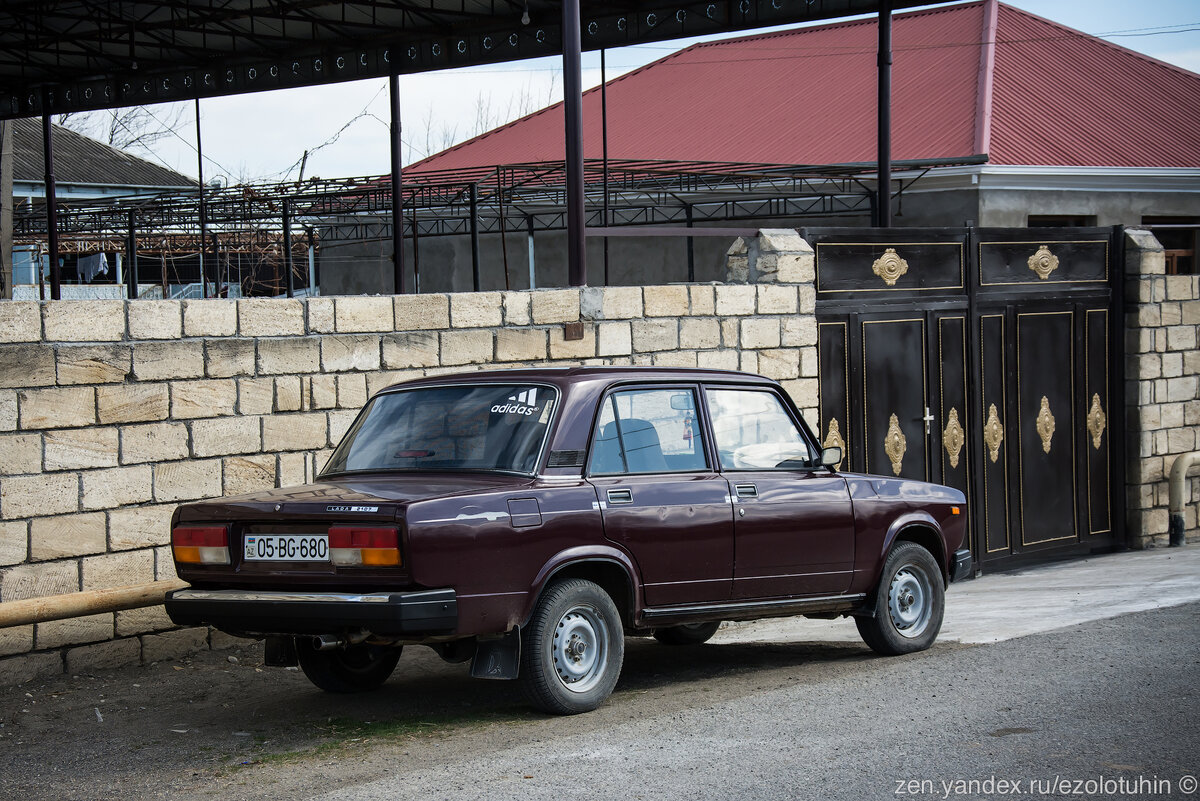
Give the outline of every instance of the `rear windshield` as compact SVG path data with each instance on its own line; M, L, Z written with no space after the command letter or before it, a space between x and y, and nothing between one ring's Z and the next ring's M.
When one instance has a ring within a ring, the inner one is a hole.
M382 394L372 399L333 453L322 474L384 470L454 470L534 473L556 400L556 391L543 386L511 384L488 384L419 388Z

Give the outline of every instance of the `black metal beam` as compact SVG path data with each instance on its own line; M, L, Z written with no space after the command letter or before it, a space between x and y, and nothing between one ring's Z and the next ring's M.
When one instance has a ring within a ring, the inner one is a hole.
M402 130L399 93L399 76L394 74L389 77L390 145L392 237L393 257L393 290L395 294L404 294L405 287L403 243L403 201L402 178Z
M294 297L294 281L290 226L291 228L291 213L290 202L285 199L282 204L283 258L286 275L286 296L290 298Z
M579 0L562 0L562 37L565 131L567 242L568 283L572 286L587 286L587 275L584 211L585 203L583 142L581 41Z
M509 2L469 4L460 0L307 0L248 3L225 0L169 0L153 4L134 0L8 0L0 10L0 117L15 117L191 99L197 93L209 97L525 59L562 53L563 34L556 3L534 2L532 25L520 25L520 5ZM701 4L682 4L675 0L642 0L635 2L588 2L584 11L581 48L590 50L834 18L877 11L876 0L724 0ZM891 8L921 6L920 0L894 0Z
M137 245L135 212L131 209L128 213L128 235L126 249L126 265L128 293L128 299L133 300L139 299L139 291L137 269Z
M51 299L56 300L61 299L61 278L59 264L58 214L54 170L53 141L52 123L49 114L43 114L42 119L44 167L45 168L44 187L46 205L49 260L51 285ZM37 268L40 274L40 263Z
M475 182L469 185L469 224L472 274L473 286L474 291L480 291L481 287L478 199L478 186Z
M196 143L198 171L198 204L199 226L200 235L198 252L199 256L199 267L202 297L208 299L208 287L205 255L207 236L207 224L205 198L203 152L201 129L200 100L197 96L194 102L196 133L197 145Z
M878 99L877 112L878 134L876 222L877 227L891 227L891 105L892 35L891 0L880 0L878 18Z

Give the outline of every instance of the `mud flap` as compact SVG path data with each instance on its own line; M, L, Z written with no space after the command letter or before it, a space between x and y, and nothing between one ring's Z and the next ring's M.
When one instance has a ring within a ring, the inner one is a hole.
M521 645L520 627L515 628L497 640L479 640L471 668L471 675L476 678L500 680L510 680L518 678Z
M294 638L290 636L269 636L265 639L264 658L264 666L293 667L298 665L298 661Z

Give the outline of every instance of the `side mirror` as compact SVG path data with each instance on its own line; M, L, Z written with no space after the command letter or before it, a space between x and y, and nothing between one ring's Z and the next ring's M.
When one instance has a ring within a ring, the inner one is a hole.
M843 461L843 453L841 447L825 447L821 452L820 461L821 465L833 469Z

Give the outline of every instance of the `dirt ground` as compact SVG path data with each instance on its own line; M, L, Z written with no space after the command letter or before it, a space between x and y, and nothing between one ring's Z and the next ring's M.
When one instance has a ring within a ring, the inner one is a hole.
M1200 602L1124 615L988 644L938 643L928 651L895 658L876 657L860 641L808 640L815 628L804 620L776 621L762 631L774 639L753 640L754 632L727 628L706 645L671 648L646 639L627 639L625 668L613 698L591 714L556 718L529 711L513 683L470 679L466 664L448 665L427 648L407 648L395 675L377 693L336 697L314 689L300 671L262 667L262 646L206 652L188 660L31 683L0 692L0 800L29 801L180 799L343 801L561 799L564 793L595 799L672 801L817 798L852 801L892 797L897 779L1110 777L1195 780L1195 743L1200 741L1200 694L1195 679L1200 660Z
M639 716L644 696L658 714L788 684L804 678L813 682L841 671L840 664L874 659L861 644L705 645L704 660L688 659L689 649L664 648L651 640L629 639L623 676L612 703L582 718L555 718L529 710L514 683L470 679L467 664L449 665L426 647L408 647L396 672L380 692L338 697L316 690L298 670L262 667L262 644L199 654L189 659L90 675L64 676L5 689L0 696L0 798L24 800L196 798L250 799L310 796L316 791L374 779L407 760L411 750L426 753L440 741L449 747L460 733L481 731L489 742L550 737L563 730L608 725Z

